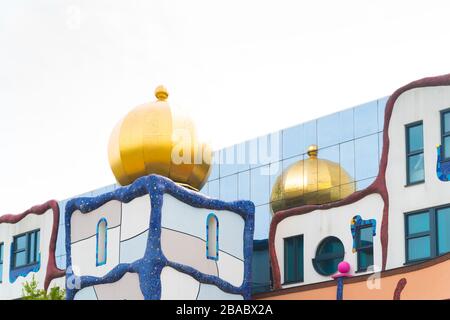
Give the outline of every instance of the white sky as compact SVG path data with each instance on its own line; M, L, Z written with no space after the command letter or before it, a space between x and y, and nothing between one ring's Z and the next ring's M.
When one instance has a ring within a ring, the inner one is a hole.
M161 83L169 89L171 103L189 111L201 134L207 137L215 149L229 145L390 94L398 87L418 78L450 72L450 1L336 0L295 1L237 0L218 1L208 0L164 0L159 1L105 0L66 1L56 0L0 0L0 214L21 212L31 206L53 198L60 200L115 182L107 160L107 144L112 127L134 106L152 100L154 88Z

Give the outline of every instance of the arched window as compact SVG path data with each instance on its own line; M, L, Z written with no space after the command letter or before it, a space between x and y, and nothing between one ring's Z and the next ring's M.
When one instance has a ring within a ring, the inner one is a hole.
M107 256L107 222L105 218L101 218L97 225L96 242L97 249L96 247L96 266L100 266L106 264Z
M327 276L331 275L337 272L337 268L339 263L344 259L345 252L344 247L341 241L337 237L331 236L322 240L317 249L315 258L313 260L313 264L314 268L319 274Z
M206 232L207 236L206 247L207 258L213 260L218 260L219 248L219 224L217 216L212 213L208 215L206 223Z

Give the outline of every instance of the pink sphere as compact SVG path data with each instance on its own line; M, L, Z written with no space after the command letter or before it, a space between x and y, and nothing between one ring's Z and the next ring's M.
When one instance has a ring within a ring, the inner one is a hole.
M349 263L345 261L343 261L338 264L338 269L339 273L344 274L348 273L349 272L351 267Z

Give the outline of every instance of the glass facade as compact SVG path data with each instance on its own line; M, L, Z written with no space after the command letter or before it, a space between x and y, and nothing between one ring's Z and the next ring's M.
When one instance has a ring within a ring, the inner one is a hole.
M387 98L382 98L377 100L367 103L264 136L253 139L215 152L213 168L207 183L201 192L215 198L219 198L226 201L241 199L250 199L256 205L255 226L255 241L262 241L267 239L272 215L270 204L272 187L278 177L291 165L301 160L308 158L307 147L315 143L318 147L318 158L332 161L340 165L354 180L353 187L357 190L364 189L372 183L377 175L382 147L382 132L384 124L384 112ZM266 270L269 263L268 259L258 259L258 263L268 263L256 269ZM270 286L270 279L266 276L267 286ZM264 286L261 282L261 277L256 276L259 280L259 285ZM341 188L349 187L342 184Z

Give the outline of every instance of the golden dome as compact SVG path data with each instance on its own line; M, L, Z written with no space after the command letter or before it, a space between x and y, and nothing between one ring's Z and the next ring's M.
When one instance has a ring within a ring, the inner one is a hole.
M308 159L302 160L295 163L288 167L277 179L273 187L271 197L271 209L273 213L295 207L310 204L322 204L336 201L344 198L356 191L353 179L339 164L328 160L318 158L318 149L316 145L311 145L308 149Z
M162 86L158 86L155 90L156 101L138 106L127 114L116 126L111 135L108 148L110 166L119 184L126 185L130 184L139 177L151 174L157 174L165 176L182 185L199 191L206 182L210 172L211 150L206 144L198 142L195 127L190 118L173 112L166 101L169 95L166 89Z

